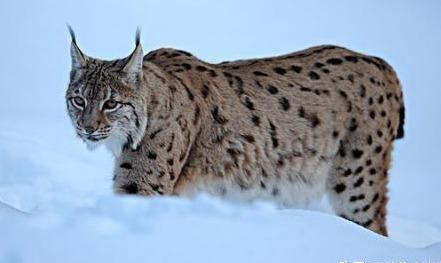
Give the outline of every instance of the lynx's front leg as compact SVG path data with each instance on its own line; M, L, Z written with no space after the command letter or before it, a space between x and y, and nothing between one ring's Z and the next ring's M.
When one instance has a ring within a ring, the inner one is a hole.
M171 194L177 179L188 156L189 151L193 142L193 137L190 130L186 126L185 118L179 117L174 124L160 126L149 129L139 147L135 149L126 146L122 151L121 155L115 160L114 191L118 193L135 194L144 195Z

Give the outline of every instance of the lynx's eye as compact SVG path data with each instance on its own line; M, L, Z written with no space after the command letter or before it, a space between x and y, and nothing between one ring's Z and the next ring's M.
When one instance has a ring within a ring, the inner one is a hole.
M106 101L103 105L103 109L106 110L111 110L116 109L119 104L118 102L112 99L110 99Z
M72 101L73 105L78 108L83 109L85 105L85 103L84 99L78 96L77 96L73 98Z

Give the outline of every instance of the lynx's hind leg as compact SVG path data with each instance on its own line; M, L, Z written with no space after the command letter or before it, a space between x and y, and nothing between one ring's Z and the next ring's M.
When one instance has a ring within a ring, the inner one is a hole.
M384 135L370 134L365 131L358 133L352 133L348 139L341 141L340 148L337 154L334 167L327 182L327 190L330 202L336 214L382 235L387 236L386 220L387 192L388 171L390 162L392 147L392 141Z

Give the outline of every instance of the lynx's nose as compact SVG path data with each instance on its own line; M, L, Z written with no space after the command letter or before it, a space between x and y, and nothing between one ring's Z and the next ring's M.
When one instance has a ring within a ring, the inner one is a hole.
M96 128L92 126L86 126L85 128L84 126L84 130L87 134L91 134L96 131Z

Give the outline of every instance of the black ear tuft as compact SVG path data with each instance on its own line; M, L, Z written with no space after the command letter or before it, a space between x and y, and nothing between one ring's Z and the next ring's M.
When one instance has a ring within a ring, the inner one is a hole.
M67 23L68 30L69 32L73 43L76 44L76 38L75 33L72 27L68 24Z
M135 41L137 47L140 43L140 37L141 31L139 27L138 27L136 31L136 36Z

